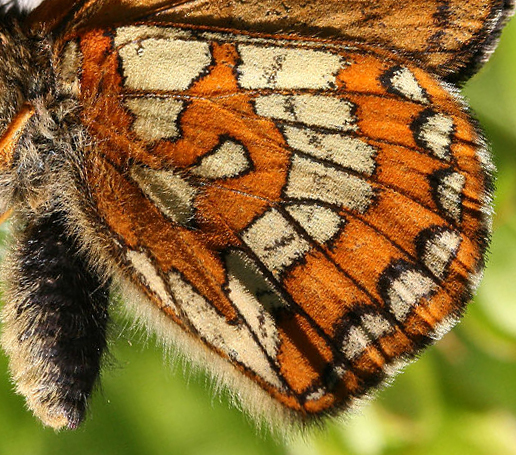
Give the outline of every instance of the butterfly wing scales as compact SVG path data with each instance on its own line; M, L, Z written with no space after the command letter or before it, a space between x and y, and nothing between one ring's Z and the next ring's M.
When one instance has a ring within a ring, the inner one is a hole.
M236 369L252 380L237 391L244 396L257 388L303 420L345 408L385 380L400 362L407 360L455 321L471 291L473 277L480 270L487 228L485 211L489 200L489 164L482 160L483 140L458 101L434 77L393 56L362 46L349 47L333 42L230 33L208 28L138 26L85 32L77 37L75 52L80 53L82 117L96 143L86 173L97 220L117 241L109 246L125 275L181 330L201 340L203 354L214 352L225 360L221 375ZM147 58L156 51L169 57L160 66L149 71ZM309 74L302 66L312 64Z
M299 0L270 0L265 2L257 0L194 0L190 1L170 0L122 1L118 0L69 2L64 0L48 1L32 13L27 23L34 27L44 26L47 30L63 26L67 31L116 23L125 24L140 20L230 27L235 29L271 33L280 33L286 30L302 35L328 37L374 44L401 54L451 81L463 81L473 74L489 56L496 43L502 27L514 11L514 2L510 0L478 0L463 2L458 0L446 2L446 7L437 1L413 2L399 2L395 0L385 0L380 3L332 0L306 2Z
M358 40L371 44L375 43L387 49L397 50L410 58L414 58L441 76L453 75L453 80L461 80L472 73L485 59L495 42L499 31L514 11L514 2L505 0L485 2L480 0L466 3L459 1L447 2L446 7L435 1L413 2L399 2L392 0L379 2L357 2L353 0L339 0L304 2L298 0L282 1L264 1L251 0L240 2L230 0L211 2L199 0L161 11L157 16L173 22L233 27L242 30L251 30L277 33L288 29L298 33L343 38L347 40Z

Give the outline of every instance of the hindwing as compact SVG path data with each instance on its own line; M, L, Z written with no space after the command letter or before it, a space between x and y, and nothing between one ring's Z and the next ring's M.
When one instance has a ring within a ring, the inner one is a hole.
M230 382L250 409L277 407L304 420L345 409L383 382L403 363L450 327L460 315L481 270L488 228L491 168L483 140L454 90L403 58L363 45L346 45L337 41L243 33L210 27L139 24L115 28L86 30L70 37L63 48L62 78L76 92L82 106L81 119L94 141L83 171L87 183L90 231L97 234L89 243L105 242L102 247L119 266L120 273L153 302L144 309L165 333L173 332L198 360L210 357L213 371Z

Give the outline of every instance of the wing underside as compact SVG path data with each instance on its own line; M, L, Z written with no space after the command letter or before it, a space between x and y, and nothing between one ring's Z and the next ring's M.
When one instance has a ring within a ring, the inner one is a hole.
M85 174L96 215L90 222L111 233L112 240L106 250L112 251L123 275L152 301L152 307L196 349L222 359L215 373L250 378L236 393L246 397L248 384L255 384L269 400L304 420L345 409L385 381L403 363L453 325L462 312L482 267L488 224L491 167L480 136L458 99L431 75L392 55L362 46L347 46L334 42L233 33L207 27L170 27L143 25L86 31L67 43L63 59L80 68L79 92L83 121L95 142Z
M328 38L335 40L356 41L393 51L451 81L462 82L472 75L486 61L496 44L502 28L514 11L514 0L471 0L467 2L457 0L442 2L431 0L412 2L400 2L396 0L385 0L381 2L358 2L354 0L319 0L308 2L300 0L165 0L104 0L83 0L78 2L69 0L48 0L29 16L28 25L54 31L62 37L75 30L145 21L213 26L264 33L294 33L302 36Z

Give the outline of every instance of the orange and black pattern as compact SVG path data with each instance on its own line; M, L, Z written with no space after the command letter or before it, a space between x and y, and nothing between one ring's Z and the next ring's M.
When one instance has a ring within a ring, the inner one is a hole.
M278 414L291 423L308 422L343 411L386 381L423 348L440 337L458 321L482 271L490 229L492 164L482 135L450 81L464 80L486 58L513 6L502 1L462 4L425 2L416 18L414 1L400 7L385 1L359 11L352 2L312 3L292 1L277 3L214 1L202 10L196 2L134 3L113 26L104 22L117 11L107 2L46 2L26 20L34 32L17 25L5 25L13 42L26 47L30 64L47 58L48 75L31 68L29 81L18 82L19 93L6 111L0 171L5 182L1 203L14 209L20 239L9 258L4 274L10 300L4 308L3 348L11 355L11 374L30 407L47 425L75 427L81 422L104 348L107 297L112 281L138 316L231 388L253 414L274 423ZM46 248L40 264L55 261L55 278L26 267L24 244L50 238L57 231L74 261L61 261L58 248ZM65 270L78 277L76 285L93 296L77 307L76 330L61 331L73 294L66 298L67 284L56 279ZM50 280L56 284L41 298L34 290ZM46 16L51 4L61 4L59 19ZM411 40L408 31L416 21L422 29ZM264 7L277 19L257 20ZM74 370L83 387L70 388ZM340 13L328 24L327 9ZM396 24L388 35L384 24ZM10 43L4 52L11 59Z

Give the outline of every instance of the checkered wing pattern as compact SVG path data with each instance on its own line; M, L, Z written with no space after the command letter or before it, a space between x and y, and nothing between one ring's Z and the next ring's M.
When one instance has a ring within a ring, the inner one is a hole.
M461 314L481 270L488 231L491 167L482 137L454 89L402 58L362 45L347 45L334 41L235 32L200 26L139 25L83 32L68 41L63 52L63 78L76 92L82 106L81 117L96 145L91 147L84 172L94 214L86 223L130 284L152 301L138 307L146 318L229 384L252 411L269 415L273 409L303 422L348 408L391 376L405 362L451 327Z

